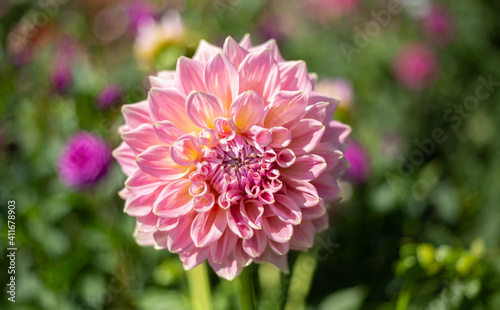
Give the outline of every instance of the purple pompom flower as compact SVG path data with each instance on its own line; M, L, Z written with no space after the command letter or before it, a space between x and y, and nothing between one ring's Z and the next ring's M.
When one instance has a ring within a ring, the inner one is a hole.
M87 132L83 131L76 134L70 138L59 159L58 166L58 173L61 180L67 186L79 189L87 188L94 184L108 172L111 156L111 150L103 139Z

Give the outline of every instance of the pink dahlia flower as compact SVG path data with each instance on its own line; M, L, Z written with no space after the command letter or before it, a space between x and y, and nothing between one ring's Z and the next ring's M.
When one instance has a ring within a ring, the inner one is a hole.
M433 83L436 77L438 62L437 58L434 52L424 44L415 43L417 44L412 44L405 47L399 52L394 61L393 66L393 70L397 79L400 84L409 89L420 90L427 88Z
M229 36L221 49L202 40L192 60L181 56L174 71L161 72L151 78L152 87L146 101L122 106L126 124L120 130L123 142L113 153L128 178L120 195L126 200L124 211L137 219L135 238L139 244L178 253L186 270L207 260L219 276L231 280L241 272L242 268L253 262L267 261L287 271L287 254L290 249L306 250L312 247L315 234L328 226L328 218L325 212L325 202L339 201L340 195L336 180L347 164L343 154L345 140L350 131L348 126L332 120L338 101L314 90L314 84L303 61L284 61L274 40L253 47L247 35L239 44Z

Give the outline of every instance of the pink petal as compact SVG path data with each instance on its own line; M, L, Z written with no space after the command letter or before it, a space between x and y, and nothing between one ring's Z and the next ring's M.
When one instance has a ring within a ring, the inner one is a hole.
M325 213L325 214L320 217L317 218L312 220L312 223L315 229L316 233L322 232L323 231L328 228L329 224L329 219L328 214Z
M318 192L314 186L310 183L306 181L288 179L284 179L286 186L286 192L288 197L289 197L299 205L303 208L309 208L314 206L318 204L319 200Z
M215 147L218 143L219 142L218 138L217 131L213 129L205 129L198 134L198 140L201 145L206 146L209 148L211 148ZM214 126L216 126L216 120L215 122L214 120Z
M327 108L330 104L329 102L317 102L312 105L308 105L306 109L306 114L305 112L304 118L317 120L318 121L322 123L325 121L327 112L326 110Z
M159 219L153 212L151 212L145 216L141 216L137 217L137 230L141 232L148 233L154 232L157 230L157 226Z
M150 81L151 87L160 88L165 88L174 87L175 85L175 80L176 72L174 71L161 71L156 75L158 76L150 76Z
M240 202L240 212L244 221L253 229L262 229L262 218L264 211L264 207L259 201L255 200L246 200L242 199Z
M323 199L321 199L319 203L312 207L304 208L301 209L302 213L302 218L305 220L310 220L318 218L322 216L326 213L326 208Z
M207 63L210 58L215 54L221 51L219 47L209 43L205 40L201 40L193 57L193 60L195 60L203 64Z
M206 88L203 79L203 64L195 60L190 59L183 56L178 59L176 71L178 75L178 79L180 83L183 88L186 95L194 91L201 91L205 92Z
M197 213L193 211L181 217L178 224L175 228L168 232L157 231L154 235L157 244L156 245L157 248L168 248L169 251L173 253L182 253L189 252L196 249L195 245L192 240L189 233L191 225Z
M246 253L252 257L257 257L261 255L264 251L267 245L267 238L265 233L261 230L256 230L255 229L254 234L251 238L243 240L242 245L243 249Z
M155 241L152 232L146 232L142 231L139 229L140 225L136 225L135 231L134 231L133 235L138 245L146 247L149 246L153 246L155 245Z
M133 129L144 123L151 123L153 122L150 116L149 109L147 101L143 101L133 104L129 104L123 105L121 110L126 123L130 129Z
M308 153L314 149L318 144L320 142L324 132L325 132L325 126L320 122L316 120L310 119L303 119L294 124L290 127L290 131L292 136L292 140L288 147L294 151L296 155Z
M283 148L287 146L288 146L291 141L291 135L290 131L286 128L282 127L274 127L270 129L271 137L271 141L269 145L270 146L274 148Z
M113 157L116 159L125 175L130 176L138 168L136 162L136 155L128 145L123 141L112 153Z
M307 104L307 97L302 91L280 91L276 96L270 105L266 107L267 113L264 122L264 126L268 128L280 126L289 127L300 119L304 115Z
M331 171L335 175L339 174L348 167L349 164L345 158L343 153L331 144L322 142L318 144L314 150L314 153L324 158L327 164L327 168L326 171Z
M259 45L253 47L248 50L251 52L260 52L264 50L269 49L270 50L274 60L279 63L284 61L279 51L278 45L274 39L271 39Z
M223 47L223 51L224 53L236 69L237 68L238 68L240 64L244 59L248 53L248 51L244 48L239 45L232 37L228 36L225 41Z
M235 259L238 263L239 264L245 267L246 266L250 265L252 261L252 257L246 253L243 249L242 243L242 239L237 239L237 241L234 248L233 254Z
M220 239L210 245L210 255L213 261L218 264L222 263L232 252L238 239L236 235L229 229L226 229L224 233Z
M154 192L150 194L142 195L132 195L127 199L125 203L124 212L129 215L137 217L138 216L144 216L150 213L153 208L153 205L159 193L164 187L160 187L159 189Z
M340 101L337 99L327 96L325 94L318 92L314 91L310 93L308 103L309 106L313 106L319 104L317 103L322 103L326 102L330 104L325 106L324 115L324 119L319 121L321 121L325 125L326 125L332 120L334 113L335 112Z
M210 256L209 258L209 262L211 266L219 277L223 278L229 281L231 281L240 274L243 268L232 256L231 256L226 259L220 264L215 263L211 258Z
M137 164L141 170L155 177L166 180L174 180L180 178L184 176L190 172L190 168L177 165L170 156L170 147L162 145L154 146L149 148L145 151L137 156Z
M291 166L295 163L296 157L293 151L287 148L280 151L277 155L276 161L280 167L286 168Z
M272 240L279 243L283 243L288 242L294 233L294 226L290 224L284 222L276 216L271 216L263 218L263 230L268 237Z
M250 128L249 133L250 131L250 138L251 138L253 143L254 143L260 147L263 148L268 145L271 141L271 134L269 130L265 128L255 125ZM271 149L270 150L270 151L275 154L273 155L276 156L275 152Z
M178 179L180 180L175 180L168 184L161 192L154 203L154 207L153 211L157 216L164 217L178 217L186 214L193 209L193 197L189 193L189 187L191 184L188 179Z
M279 63L280 74L281 78L281 90L288 90L295 91L299 90L309 92L312 88L312 84L310 80L308 72L306 63L303 61L288 61Z
M155 122L168 121L172 122L175 126L184 132L187 133L198 130L190 121L186 111L186 99L185 95L175 88L164 89L158 88L152 88L149 93L148 100L152 118Z
M263 253L264 254L255 261L259 262L267 262L272 264L277 267L283 272L287 274L290 272L289 269L288 264L287 255L281 255L277 254L269 248Z
M179 217L174 217L172 218L159 218L158 223L158 230L165 231L169 231L175 228L179 223Z
M331 120L326 127L325 133L322 142L328 142L332 144L339 149L345 149L344 144L351 131L351 127L349 126L334 120Z
M251 238L253 235L253 230L247 225L242 216L238 207L229 207L227 214L227 219L228 227L239 237L245 239Z
M201 158L201 147L199 144L197 139L190 135L184 135L175 141L170 148L170 155L174 162L181 166L189 166L197 161Z
M331 202L336 202L340 201L341 197L341 193L336 181L334 177L329 173L324 173L314 180L312 183L318 191L318 195L326 201Z
M272 240L269 240L269 246L273 252L274 251L276 254L280 255L284 255L288 253L289 251L289 242L281 243L276 242Z
M186 270L190 270L202 263L208 258L209 254L209 249L210 248L206 247L204 248L200 248L193 251L187 253L183 253L179 254L179 257L183 264L183 268Z
M310 220L304 220L300 225L294 226L294 233L292 238L290 241L290 248L296 250L306 251L313 246L315 234L316 232L314 226Z
M274 59L270 49L265 49L262 51L253 53L249 53L240 65L238 69L240 79L239 92L241 93L248 90L253 90L261 95L266 102L272 101L279 90L280 84L279 70L277 63Z
M203 247L209 245L214 242L218 240L222 235L227 226L226 217L226 210L219 208L213 208L209 211L204 213L199 213L194 220L192 224L190 234L193 241L197 247Z
M168 121L161 121L154 123L154 128L153 128L156 136L159 140L165 144L170 145L182 135L183 133L180 129L175 126L172 122Z
M293 200L289 197L282 194L275 194L275 203L269 205L269 209L285 223L296 225L300 223L302 218L300 206Z
M208 62L205 67L203 72L204 82L207 87L208 92L218 97L221 101L225 109L228 110L234 98L238 95L239 81L239 76L236 69L225 55L219 52L214 55Z
M251 48L252 47L252 43L250 37L250 35L248 33L244 35L244 36L239 43L239 45L243 48L247 50Z
M137 169L134 173L129 176L125 182L125 186L135 195L144 195L149 194L156 190L162 183L162 181L146 173L139 169Z
M156 136L152 124L148 124L144 123L146 124L142 124L134 129L121 134L121 138L131 147L133 151L137 154L141 153L151 146L156 145L163 144Z
M187 98L186 109L190 119L196 125L201 128L214 128L214 122L216 118L224 116L224 113L221 101L215 96L207 93L201 92L192 92Z
M262 119L264 111L265 106L264 102L262 98L257 92L253 91L246 91L238 96L235 100L231 105L230 110L231 119L232 119L235 125L241 132L245 132L251 128L254 125L258 124Z
M297 157L295 164L288 168L281 168L280 172L282 176L297 180L310 181L315 179L325 171L326 167L326 163L324 159L320 156L312 154L308 154Z

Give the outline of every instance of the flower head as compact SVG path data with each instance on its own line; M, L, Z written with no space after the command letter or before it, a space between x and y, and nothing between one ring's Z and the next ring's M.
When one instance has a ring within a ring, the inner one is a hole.
M87 132L80 132L71 137L64 149L60 157L58 164L58 173L62 182L68 186L80 189L88 187L94 184L106 174L111 160L111 150L101 138Z
M99 108L104 109L109 108L119 103L122 99L122 94L123 96L122 89L117 85L108 85L108 86L101 90L101 91L98 96L97 101Z
M221 49L202 40L192 60L181 56L174 71L164 71L150 78L152 86L147 100L134 104L125 105L122 109L126 124L120 129L123 142L113 153L128 178L120 196L126 200L124 212L137 218L135 237L139 244L178 253L185 268L189 269L207 260L220 277L232 279L252 262L268 261L286 271L288 249L306 250L312 246L315 234L327 226L328 218L325 212L325 202L339 201L340 195L336 180L347 164L343 156L344 142L350 131L349 127L331 119L339 101L314 90L314 84L303 61L283 61L275 42L271 40L261 45L253 46L246 35L239 44L229 36Z
M403 48L396 57L393 64L393 69L399 83L409 89L420 90L427 88L433 83L436 77L437 67L438 65L435 53L428 47L422 44L412 44Z

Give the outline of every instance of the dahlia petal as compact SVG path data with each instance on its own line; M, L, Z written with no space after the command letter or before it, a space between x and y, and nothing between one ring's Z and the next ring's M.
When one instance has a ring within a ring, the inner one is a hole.
M311 207L301 209L302 214L302 218L305 220L310 220L318 218L322 216L326 213L326 207L323 199L320 199L320 202L319 202L315 205Z
M236 133L236 129L231 119L221 118L217 118L214 122L214 128L217 133L227 141L231 140L235 137Z
M152 212L144 216L141 216L137 217L137 223L136 221L137 226L136 226L138 231L145 233L151 233L156 231L159 218Z
M264 213L264 207L259 201L255 200L240 200L240 212L243 219L251 228L256 229L262 229L262 217Z
M233 252L233 255L235 259L238 263L239 264L244 267L248 266L252 261L252 257L246 253L243 249L242 243L242 239L237 239Z
M236 235L230 230L226 229L224 233L220 239L210 245L210 255L212 259L215 263L220 264L232 253L236 243L238 239Z
M168 121L172 122L175 126L184 132L187 133L197 130L197 127L193 125L190 121L185 108L186 98L182 92L175 88L161 89L163 88L153 88L149 91L148 98L149 106L152 118L155 122Z
M275 203L269 205L270 211L280 218L284 223L296 225L300 223L302 219L301 209L295 201L289 197L282 194L275 194Z
M300 225L294 226L294 233L290 241L290 248L296 250L306 251L313 246L316 231L314 226L310 220L304 220Z
M179 221L179 217L174 217L170 218L159 218L158 221L157 226L158 224L158 230L163 231L169 231L173 229L178 226Z
M249 130L252 126L258 124L262 119L264 111L265 105L261 95L254 91L250 90L240 94L234 101L231 105L230 110L231 119L232 119L235 125L241 132L245 132Z
M330 104L329 102L317 102L315 103L307 106L306 111L304 118L317 120L318 121L322 123L324 123L327 114L326 109Z
M267 245L267 238L265 233L261 230L255 230L253 235L251 238L245 239L243 240L242 245L243 249L246 253L252 257L257 257L261 256L265 249Z
M315 179L322 174L326 167L326 163L324 159L320 156L312 154L308 154L297 157L295 164L288 168L281 168L280 172L282 176L297 180L310 181Z
M154 132L154 128L152 124L146 123L142 124L134 129L121 134L121 138L130 146L133 151L137 154L141 153L151 146L156 145L163 144L156 136Z
M201 40L193 57L193 60L195 60L203 64L207 63L212 56L217 53L221 51L221 49L215 45L211 44L204 40Z
M140 231L139 229L139 225L136 225L133 235L138 245L146 247L147 246L153 246L155 245L155 241L153 235L153 233L149 232Z
M123 105L121 110L126 123L130 129L133 129L144 123L152 123L152 120L150 116L149 109L147 101L143 101L133 104L129 104Z
M214 194L208 193L207 194L201 195L194 198L194 209L198 212L208 212L215 204L215 199L213 195Z
M132 216L136 217L140 216L144 216L150 213L153 208L154 203L158 194L163 188L162 187L152 193L144 195L136 195L132 194L125 202L124 212Z
M194 124L201 128L214 128L214 122L216 118L224 116L223 106L220 100L215 96L207 93L201 92L193 92L189 94L186 103L186 109L189 117Z
M192 211L179 218L179 221L176 227L169 231L162 231L158 230L154 235L156 243L155 247L160 249L168 248L169 252L176 253L189 252L195 250L196 248L189 234L190 228L194 218L196 216L196 212Z
M174 180L182 177L190 172L190 168L177 165L170 156L170 147L162 145L158 145L156 146L152 146L142 153L138 155L136 160L137 164L141 170L155 177L166 180Z
M310 183L306 181L288 179L284 179L286 186L286 192L288 197L289 197L299 205L303 208L309 208L317 205L320 199L317 191L315 187Z
M213 129L205 129L198 134L198 140L200 144L201 145L209 147L207 148L212 148L216 146L219 142L217 133L218 132ZM216 122L214 120L214 127Z
M339 150L334 147L331 143L322 142L318 144L315 148L313 152L318 155L323 157L327 164L327 169L324 171L332 171L333 175L339 174L346 168L348 167L348 161L344 158L344 154Z
M209 60L204 69L203 75L204 81L208 91L218 97L221 101L225 109L228 110L234 98L238 95L239 81L239 76L237 70L226 56L220 52L217 53Z
M325 213L325 214L315 219L312 219L312 223L315 228L316 233L322 232L323 231L328 228L329 224L329 219L328 214Z
M194 220L191 227L190 234L193 241L197 247L203 247L209 245L214 242L218 240L222 235L227 226L226 215L226 210L219 208L213 208L209 211L204 213L199 213Z
M272 240L279 243L284 243L290 241L290 240L294 234L294 226L290 224L284 222L277 216L268 216L263 219L263 230L268 237Z
M292 166L295 162L296 158L295 153L290 149L286 148L286 149L281 150L277 155L276 161L279 166L285 168Z
M184 253L179 254L179 257L183 264L183 268L186 270L190 270L202 263L208 258L210 252L208 247L204 247L206 248L200 248L193 251L192 252Z
M319 103L322 102L328 102L329 104L325 106L323 124L326 125L331 121L340 101L339 100L332 97L326 96L325 95L325 94L318 92L314 91L309 94L308 106L314 106Z
M253 125L250 129L251 138L254 144L258 145L259 147L263 148L268 145L271 141L271 134L269 130L265 128L259 126ZM274 154L274 156L276 156L275 152L271 149L270 149Z
M336 202L340 201L341 197L341 193L336 180L330 173L324 173L315 179L311 182L315 187L317 189L318 195L328 202Z
M227 280L231 281L241 273L243 268L233 257L230 257L225 260L220 264L215 263L209 256L209 262L211 266L219 277L223 278Z
M233 207L228 209L227 215L227 219L228 227L239 237L245 239L251 238L253 235L253 230L247 225L242 216L240 212L239 208Z
M264 49L264 50L248 54L238 68L240 79L239 92L241 93L248 90L252 90L260 94L266 102L271 102L279 90L280 84L279 71L277 63L272 54L271 49Z
M294 151L296 155L300 155L308 153L314 149L318 144L320 142L324 132L325 132L325 126L320 122L316 120L310 119L302 119L290 127L290 130L292 137L291 143L287 146Z
M276 242L272 240L269 240L269 246L273 252L274 251L276 254L281 255L286 255L289 251L290 245L289 247L289 242L281 243Z
M250 37L249 33L245 34L239 43L239 45L243 48L247 50L251 48L253 46Z
M277 63L283 62L284 60L281 55L277 44L274 38L269 40L261 44L254 46L249 49L250 52L260 52L265 50L268 49L270 50L273 58Z
M248 53L248 51L244 48L239 45L232 37L228 36L225 41L223 47L223 51L224 53L236 69L237 68L238 68L240 64L244 59Z
M290 131L286 128L282 127L274 127L269 130L271 134L271 141L269 145L270 146L274 148L283 148L287 146L288 146L291 141L291 135Z
M154 177L146 173L139 169L137 169L134 173L129 176L125 182L125 186L130 190L130 192L136 195L144 195L149 194L156 190L162 184L162 180Z
M307 97L303 91L280 91L271 103L271 104L266 107L267 112L264 121L264 126L268 128L277 127L279 126L288 127L297 121L301 119L305 112L305 109L307 105Z
M351 127L347 125L334 120L328 122L326 126L324 137L322 142L328 142L332 144L339 149L344 149L344 144L351 131Z
M203 79L203 64L195 60L190 59L183 56L178 59L176 71L178 75L178 79L186 95L194 91L201 91L205 92L206 88Z
M193 209L193 197L189 193L189 187L191 184L189 179L184 179L175 180L168 184L161 192L154 203L153 211L157 216L170 218L171 217L178 217L186 214Z
M197 139L190 135L184 135L175 141L170 148L170 155L173 161L179 165L185 167L189 166L195 162L200 159L201 147L199 144Z
M124 200L128 199L132 194L129 190L128 188L124 187L123 189L118 192L119 197Z
M125 175L130 176L137 168L136 159L136 155L128 145L124 141L112 152L112 156L116 159Z
M176 74L175 71L161 71L156 75L158 76L150 76L150 81L151 87L162 88L167 88L175 86L175 78Z
M285 62L280 62L279 65L281 80L281 90L286 90L295 91L300 90L309 93L310 90L312 90L312 86L307 69L307 64L303 61L287 61Z
M275 253L270 249L268 248L263 254L262 256L256 259L256 262L267 262L272 264L277 267L283 272L286 274L290 273L289 272L288 261L287 255L280 255Z
M172 122L168 121L158 121L160 122L155 122L154 125L153 129L156 136L161 142L168 145L172 145L177 138L179 138L183 133L180 129L175 126Z

